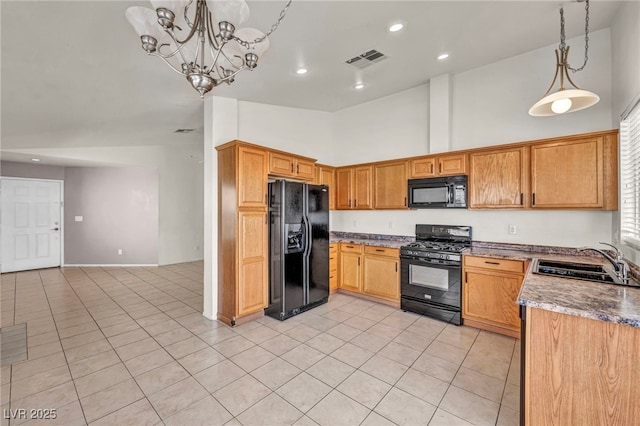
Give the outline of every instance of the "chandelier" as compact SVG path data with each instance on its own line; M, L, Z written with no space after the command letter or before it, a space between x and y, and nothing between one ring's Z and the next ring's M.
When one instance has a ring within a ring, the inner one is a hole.
M589 0L586 0L585 13L585 52L584 63L580 68L574 69L568 63L569 46L565 45L564 11L562 7L560 9L561 33L559 48L555 50L556 62L556 68L554 77L552 82L542 99L535 103L529 110L529 114L533 116L550 116L577 111L587 108L595 104L600 100L599 96L592 92L580 89L572 80L567 70L574 72L581 71L585 67L588 60L589 24ZM559 79L559 89L551 94L551 90ZM565 88L565 81L574 87Z
M126 18L140 37L143 50L149 55L159 57L176 72L184 76L201 97L221 83L231 84L238 73L244 70L253 70L257 65L259 59L269 46L268 36L278 28L288 9L292 0L288 0L276 21L266 34L254 28L238 28L249 18L249 7L244 0L149 0L154 10L139 6L130 7L125 11Z

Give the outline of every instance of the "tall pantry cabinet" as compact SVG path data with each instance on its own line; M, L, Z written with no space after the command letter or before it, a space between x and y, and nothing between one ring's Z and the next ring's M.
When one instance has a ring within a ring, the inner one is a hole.
M268 152L255 146L237 141L233 141L215 148L218 152L218 190L219 196L218 211L219 215L218 260L218 319L231 326L243 323L263 314L263 309L268 305L268 211L267 207L268 185Z

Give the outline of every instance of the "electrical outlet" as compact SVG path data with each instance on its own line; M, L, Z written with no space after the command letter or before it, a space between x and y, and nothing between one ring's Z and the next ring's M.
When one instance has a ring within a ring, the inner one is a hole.
M118 249L118 255L122 255L123 254L123 250L122 249Z
M357 228L358 226L358 220L353 220L353 222L352 223L354 228Z
M508 233L511 235L516 235L517 233L517 226L515 225L509 225L508 229Z
M389 221L388 225L389 227L389 229L393 229L394 227L394 223L393 221Z

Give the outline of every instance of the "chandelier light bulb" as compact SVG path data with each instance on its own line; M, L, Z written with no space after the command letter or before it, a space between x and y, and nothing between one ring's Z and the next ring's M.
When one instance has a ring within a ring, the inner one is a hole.
M566 112L571 108L572 104L572 103L571 99L567 98L562 98L552 102L551 106L551 110L555 113L557 114L561 114Z

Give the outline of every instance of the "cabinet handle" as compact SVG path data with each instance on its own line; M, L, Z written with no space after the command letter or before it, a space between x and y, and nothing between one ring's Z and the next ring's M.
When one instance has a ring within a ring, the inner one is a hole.
M360 266L360 257L358 257L358 266Z
M395 266L395 272L398 272L398 264L396 261Z
M349 248L354 248L354 246L347 245L346 247Z
M432 163L430 163L430 174L433 174L434 170L434 164Z
M354 199L354 208L357 208L357 199Z
M520 193L520 205L523 205L523 193Z
M299 165L297 165L296 168L296 173L299 174Z
M294 170L294 166L292 162L291 164L291 172L292 174Z
M376 252L383 252L386 250L382 249L376 249Z
M404 197L404 205L406 208L407 204L407 197Z
M334 257L330 257L329 260L334 260Z
M439 173L442 173L442 164L440 161L439 166Z
M465 272L465 276L464 281L466 285L468 282L468 272Z
M536 206L535 205L535 193L533 193L532 196L532 205Z
M351 205L351 199L349 199L348 202L348 206L350 209Z
M500 262L488 261L483 262L486 264L496 265L500 265Z

